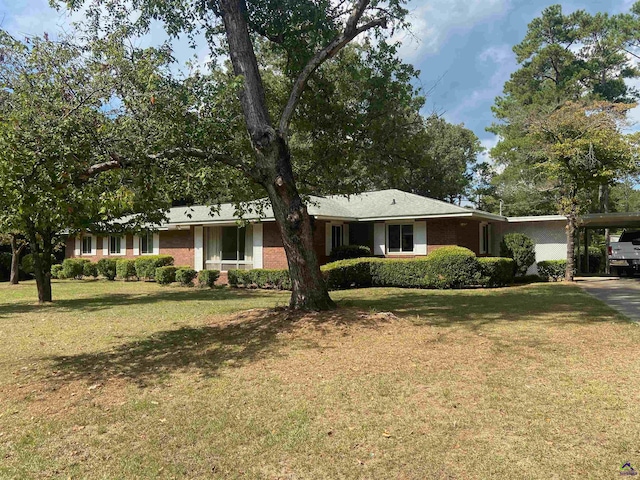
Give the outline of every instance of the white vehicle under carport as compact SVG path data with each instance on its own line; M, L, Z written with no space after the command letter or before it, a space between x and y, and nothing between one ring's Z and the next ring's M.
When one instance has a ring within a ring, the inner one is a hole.
M620 237L618 242L612 242L609 247L609 257L611 273L615 275L631 275L640 272L640 230L630 230L624 232Z

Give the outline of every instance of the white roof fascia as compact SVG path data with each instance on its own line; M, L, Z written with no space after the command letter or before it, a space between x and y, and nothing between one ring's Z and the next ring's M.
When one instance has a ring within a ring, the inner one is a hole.
M555 221L565 221L568 219L564 216L560 215L541 215L539 216L533 216L511 217L507 217L507 221L510 223L527 222L532 222Z
M215 225L237 225L238 222L235 220L208 220L206 221L199 220L190 222L170 223L165 225L164 229L174 229L175 227L190 226ZM252 224L256 223L273 222L276 220L273 218L266 218L262 219L246 219L247 222Z
M427 214L406 216L380 217L371 217L356 219L360 222L369 221L375 221L398 220L411 220L432 218L471 217L473 214L473 212L441 214Z

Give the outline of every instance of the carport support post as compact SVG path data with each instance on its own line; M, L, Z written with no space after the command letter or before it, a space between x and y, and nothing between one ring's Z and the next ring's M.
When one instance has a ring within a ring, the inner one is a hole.
M586 226L585 229L585 262L586 266L585 271L588 275L590 273L589 262L589 250L588 252L589 244L589 230Z
M577 256L576 269L576 274L579 275L582 269L580 259L580 229L579 225L576 229L576 245L575 252L577 252Z

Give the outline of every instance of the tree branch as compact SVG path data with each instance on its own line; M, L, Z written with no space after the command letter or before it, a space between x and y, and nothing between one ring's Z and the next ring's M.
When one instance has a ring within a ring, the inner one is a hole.
M309 78L314 73L316 69L326 61L336 55L339 51L359 34L376 27L381 27L386 28L387 24L387 16L374 19L358 27L357 25L369 3L369 0L359 0L347 21L343 32L332 40L326 47L316 53L309 61L298 76L294 84L290 95L279 122L279 130L282 135L286 136L291 119Z
M176 158L180 156L194 157L206 160L212 163L222 163L240 169L244 171L244 165L240 162L229 156L215 152L208 152L204 150L196 148L187 148L179 147L155 154L147 154L146 157L152 160L169 159ZM125 167L134 162L130 159L125 159L111 151L110 156L112 160L92 165L79 175L79 180L83 182L100 173Z

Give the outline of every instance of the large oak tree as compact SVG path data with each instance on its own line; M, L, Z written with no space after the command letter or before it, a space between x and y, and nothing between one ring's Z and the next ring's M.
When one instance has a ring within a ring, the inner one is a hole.
M228 56L236 82L226 82L227 88L222 88L209 77L194 77L175 89L166 88L168 104L184 105L182 91L189 97L199 88L204 96L210 95L213 102L224 102L230 89L237 93L246 136L240 140L235 134L237 125L236 106L227 104L218 112L205 112L209 105L205 100L196 110L172 112L187 119L177 128L158 127L174 139L174 147L153 153L157 160L179 158L210 166L221 165L227 176L239 175L246 179L248 188L257 184L266 192L282 237L292 280L291 307L305 309L326 309L334 306L322 278L312 244L312 223L299 187L301 169L296 171L292 153L294 145L292 130L301 103L311 107L312 101L304 102L304 97L317 72L356 38L365 34L376 36L370 44L371 57L375 60L376 52L390 52L381 32L388 28L404 26L405 9L401 0L375 1L364 0L333 2L321 0L250 1L238 0L200 1L137 0L130 2L72 0L66 3L73 9L86 4L92 33L105 37L136 36L147 33L153 22L161 21L170 37L186 34L195 42L204 37L212 55L222 52ZM265 77L270 68L262 68L259 61L261 50L271 49L286 60L285 66L277 72L285 78L285 89L270 92ZM156 110L162 107L162 95L156 96L150 87L148 97ZM329 164L334 170L332 180L340 184L339 162ZM133 104L130 91L119 92L120 98ZM326 169L327 165L307 162L307 167ZM394 81L394 76L386 79L381 75L379 82ZM119 63L125 65L126 55L120 55ZM169 144L166 138L155 147Z

